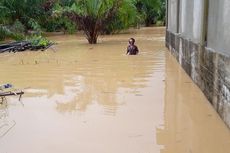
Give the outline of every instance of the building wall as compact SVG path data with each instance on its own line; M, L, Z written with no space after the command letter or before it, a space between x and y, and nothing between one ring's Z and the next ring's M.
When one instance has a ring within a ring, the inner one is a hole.
M209 4L210 4L208 24L208 47L209 47L217 51L225 54L230 55L230 19L229 21L230 15L230 1L228 0L210 0Z
M185 37L194 41L195 42L200 43L202 24L202 14L201 16L203 9L203 0L181 0L180 3L180 26L180 30L181 36Z
M177 10L178 6L177 8L178 3L177 5L178 0L170 0L170 2L168 4L168 29L171 31L176 33L177 31L177 14L176 16L177 12Z
M224 0L220 1L214 0L177 0L176 3L179 4L179 15L177 10L168 11L168 24L166 35L166 45L181 65L186 72L200 88L228 126L230 127L230 21L228 17L230 16L230 0ZM174 7L175 0L168 0L168 10L170 10L170 7ZM169 27L178 22L177 17L173 16L179 16L179 25ZM206 8L208 8L208 11L206 15ZM179 26L179 31L175 30ZM169 23L173 21L173 24Z

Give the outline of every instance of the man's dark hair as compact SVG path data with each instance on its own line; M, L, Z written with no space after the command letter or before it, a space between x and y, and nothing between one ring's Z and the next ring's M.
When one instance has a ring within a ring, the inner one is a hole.
M134 42L135 44L135 39L134 38L129 38Z

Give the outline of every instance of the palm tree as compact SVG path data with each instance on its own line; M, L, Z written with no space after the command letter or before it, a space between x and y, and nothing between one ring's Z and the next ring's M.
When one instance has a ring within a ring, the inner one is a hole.
M62 8L59 7L59 11L58 9L57 12L61 12L77 24L79 28L83 30L89 43L92 44L96 44L99 34L105 30L107 26L116 20L117 15L118 15L125 3L132 4L131 2L135 2L132 0L75 0L75 1L69 8L69 6Z

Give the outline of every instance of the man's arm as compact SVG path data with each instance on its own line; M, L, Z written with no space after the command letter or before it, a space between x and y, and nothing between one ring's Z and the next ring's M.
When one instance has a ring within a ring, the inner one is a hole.
M127 47L127 51L126 56L129 52L129 46Z
M136 47L136 52L138 55L139 51L139 50L137 46Z

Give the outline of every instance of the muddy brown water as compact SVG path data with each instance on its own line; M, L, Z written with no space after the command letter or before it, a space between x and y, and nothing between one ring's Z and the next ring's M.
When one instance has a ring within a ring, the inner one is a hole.
M37 52L9 53L0 55L0 83L11 83L20 88L25 88L26 93L22 99L22 103L18 102L17 97L9 97L7 104L1 105L0 112L0 153L128 153L230 153L230 132L208 102L197 86L193 84L191 80L180 67L164 46L164 28L143 28L139 30L133 30L129 33L110 36L100 36L98 45L88 45L84 36L52 36L51 39L58 42L55 51ZM139 56L125 56L127 42L130 37L136 38L136 43L141 52Z

